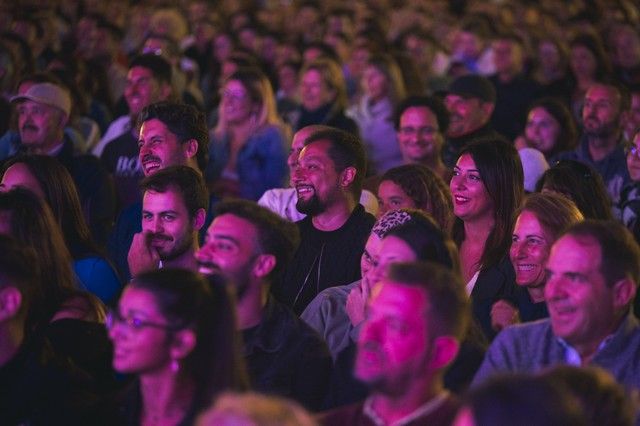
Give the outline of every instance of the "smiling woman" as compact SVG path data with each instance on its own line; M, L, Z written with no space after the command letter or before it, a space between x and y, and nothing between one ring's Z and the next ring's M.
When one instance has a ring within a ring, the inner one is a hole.
M110 338L114 344L113 367L117 372L135 374L138 378L133 384L122 403L123 418L119 420L128 424L157 424L160 419L167 424L192 424L197 414L206 407L217 393L224 390L244 390L246 383L246 375L243 361L240 357L238 342L234 333L233 306L223 283L215 282L207 283L203 277L187 270L165 269L137 276L124 290L117 309L109 314L107 324Z
M527 322L547 317L548 313L544 301L544 289L546 282L546 276L545 267L552 245L563 231L571 225L584 219L582 214L571 200L561 195L552 193L535 193L528 196L519 210L515 223L510 251L510 259L515 271L516 283L520 288L516 291L514 299L515 305L503 300L496 302L491 311L493 325L497 328L503 328L518 321Z
M509 250L513 214L520 204L524 194L522 166L518 154L513 145L502 139L481 139L464 148L456 164L450 184L456 219L453 228L453 236L459 248L463 277L467 284L467 292L471 295L474 316L489 339L493 338L496 332L491 323L490 311L493 304L499 299L512 296L514 289L514 272L507 255Z
M235 72L225 81L221 93L221 100L218 111L219 119L216 127L211 134L211 141L209 149L210 159L206 172L207 182L214 193L222 197L229 196L238 196L256 201L266 190L283 186L287 175L287 143L289 130L277 115L275 98L271 84L268 79L261 71L251 68L244 68Z

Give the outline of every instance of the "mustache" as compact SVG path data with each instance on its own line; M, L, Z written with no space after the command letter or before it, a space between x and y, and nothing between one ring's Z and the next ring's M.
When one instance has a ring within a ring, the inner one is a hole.
M200 268L200 267L212 270L220 271L220 267L215 262L203 260L198 260L197 263L198 267Z
M150 241L153 240L159 240L172 241L173 238L170 236L165 234L157 233L150 233L148 237Z
M153 161L160 162L160 158L154 155L149 153L150 154L145 154L142 158L142 162L144 163L149 161Z

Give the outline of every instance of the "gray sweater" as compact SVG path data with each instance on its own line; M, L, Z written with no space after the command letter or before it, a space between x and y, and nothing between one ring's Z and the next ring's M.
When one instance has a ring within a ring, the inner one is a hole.
M477 385L496 373L516 372L523 373L533 373L550 366L566 363L565 348L553 333L549 318L535 322L522 324L506 328L494 340L486 354L483 363L474 378L472 386ZM610 372L617 382L622 384L629 389L640 389L640 326L636 317L629 313L611 339L592 357L591 364L602 368Z

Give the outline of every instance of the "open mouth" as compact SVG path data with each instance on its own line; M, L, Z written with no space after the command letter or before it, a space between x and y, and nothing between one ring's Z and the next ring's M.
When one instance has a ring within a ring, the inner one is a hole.
M296 185L296 191L299 198L302 198L310 196L314 194L315 193L315 189L310 185L304 185L298 184L300 185Z

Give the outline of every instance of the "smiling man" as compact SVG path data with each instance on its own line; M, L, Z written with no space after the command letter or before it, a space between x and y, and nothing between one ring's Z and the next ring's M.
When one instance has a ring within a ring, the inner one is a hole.
M428 167L444 180L448 182L451 176L450 170L444 164L442 158L442 151L444 143L444 137L449 125L449 113L441 100L434 97L412 96L403 101L397 108L395 123L398 141L404 164L422 164Z
M171 65L161 57L151 54L137 56L132 60L128 73L124 95L130 114L118 118L112 123L101 140L93 150L94 155L99 156L104 166L113 175L121 209L139 200L138 184L144 176L138 157L138 129L135 125L138 117L144 108L151 104L169 99L172 95L171 76Z
M299 315L313 298L322 290L328 287L352 282L360 277L360 256L375 219L359 203L365 169L365 155L362 143L358 138L342 130L331 128L314 132L305 139L292 179L298 198L296 208L307 216L297 223L301 236L301 243L279 286L273 288L274 293L279 300L291 307Z
M235 291L237 302L238 327L242 333L245 357L252 388L260 392L276 394L295 399L309 409L318 410L324 399L331 368L331 359L325 344L319 336L290 310L270 296L270 287L281 280L283 271L299 242L299 235L295 225L263 207L246 200L222 202L216 209L216 217L208 229L206 241L197 253L200 272L206 275L220 274L227 278Z
M640 389L640 365L637 361L640 353L640 326L631 309L640 277L640 249L629 231L617 222L591 220L575 224L553 245L547 265L547 282L545 288L545 297L550 315L549 319L507 328L497 336L487 353L484 361L474 380L474 385L494 374L502 372L535 372L555 364L594 365L608 370L618 382L632 389Z
M147 106L141 112L138 120L140 130L138 139L139 159L144 175L149 176L167 167L181 165L190 167L199 173L206 167L208 152L207 148L209 139L207 125L203 114L194 107L185 104L166 102L161 102ZM117 221L109 240L109 252L119 271L123 280L127 281L131 275L127 258L135 234L142 231L142 203L134 203L122 211ZM214 201L209 198L209 205Z
M202 175L197 171L187 166L174 166L159 171L142 180L141 186L143 193L141 232L135 234L128 255L129 268L132 276L162 267L172 267L196 270L195 252L198 248L198 232L204 224L208 205L208 194Z

